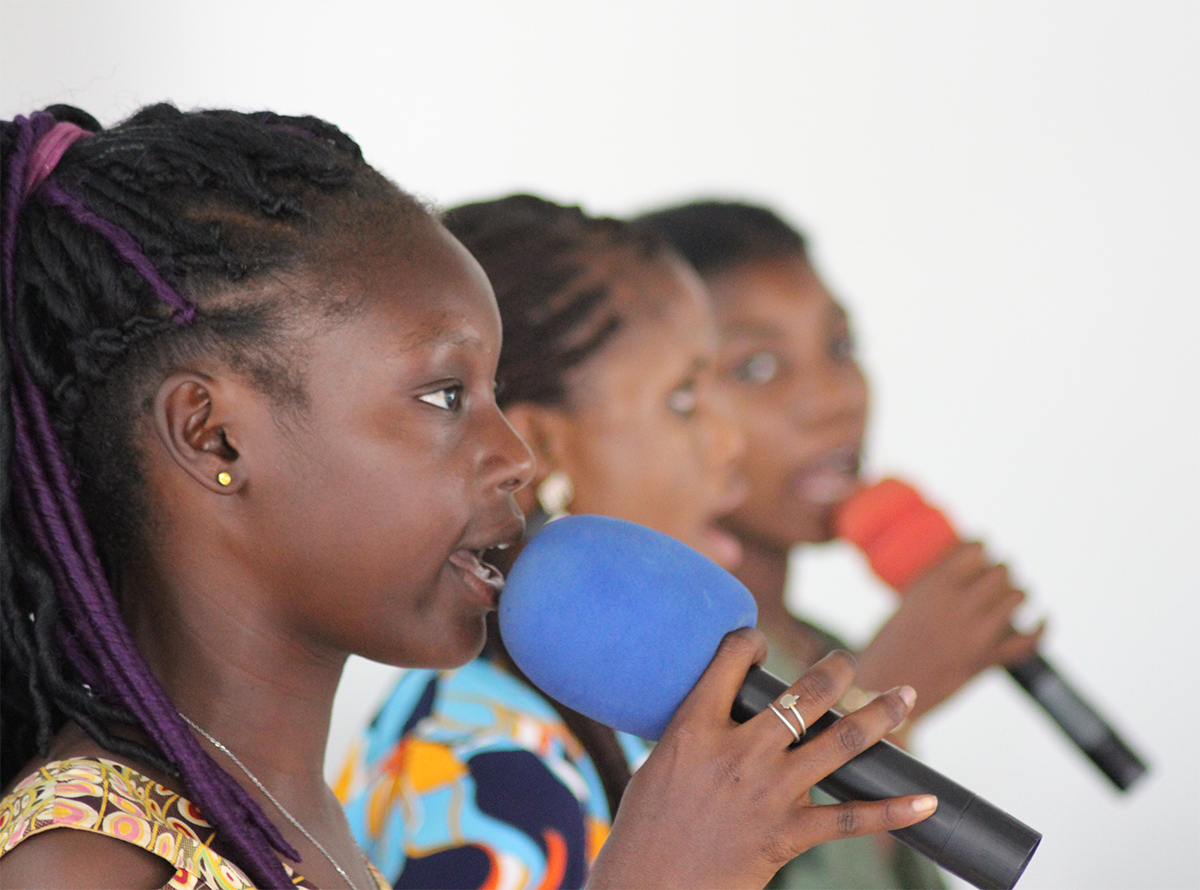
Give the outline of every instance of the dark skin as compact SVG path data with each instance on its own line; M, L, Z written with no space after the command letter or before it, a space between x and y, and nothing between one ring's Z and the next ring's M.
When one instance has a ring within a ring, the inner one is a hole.
M280 406L220 362L200 359L159 382L141 439L156 525L142 559L128 565L122 595L133 636L177 708L222 741L329 851L360 889L374 886L321 770L333 697L345 659L351 652L392 664L438 668L462 665L479 653L496 591L475 553L516 540L522 525L513 495L533 476L532 458L494 403L494 379L500 344L499 316L488 284L468 254L437 224L425 218L400 231L359 238L329 260L320 279L300 272L260 286L292 288L314 299L354 299L359 308L335 324L319 311L299 320L294 343L302 359L307 399L302 406ZM929 815L933 800L913 797L811 810L805 789L894 726L911 707L911 690L895 690L797 751L788 751L780 729L757 718L739 727L728 718L733 695L749 664L766 654L756 631L730 634L696 691L686 700L629 796L592 879L593 887L762 885L786 858L831 838L904 827ZM3 886L159 888L170 878L171 868L117 839L57 829L30 838L0 860ZM304 859L297 870L319 888L347 885L332 866L218 750L214 758L247 789ZM815 720L849 683L853 663L842 655L812 670L796 687L806 719ZM50 757L109 756L75 726L58 734ZM742 812L740 819L663 820L663 800L680 814ZM115 757L177 791L171 779L142 764Z
M368 295L363 311L337 325L309 321L304 370L308 405L284 412L248 382L213 360L174 374L158 387L143 444L159 530L145 558L126 573L127 620L140 648L178 709L224 743L329 851L359 887L373 886L322 770L333 696L347 655L352 651L393 663L442 667L460 664L479 653L495 594L467 576L466 554L515 540L523 526L512 495L532 474L532 457L494 404L493 385L500 321L481 270L441 228L426 221L420 263L380 242L358 245L338 280L349 296ZM5 885L161 887L173 870L130 845L72 831L54 831L29 839L1 861ZM304 859L298 870L319 887L346 884L327 861L247 780L246 788ZM51 759L105 754L74 726L58 737ZM221 752L209 751L240 782L243 777ZM174 783L143 764L130 764L171 788ZM228 487L216 481L222 471L233 477Z
M744 432L755 445L741 465L750 487L749 497L726 521L744 546L744 559L736 574L757 597L761 627L800 664L811 664L817 655L817 643L792 616L784 603L790 549L797 544L826 542L832 538L834 508L856 488L868 406L867 380L854 358L849 319L804 257L789 255L740 264L707 278L723 340L721 368ZM878 690L904 682L921 690L914 718L937 706L987 666L1017 662L1033 652L1041 635L1014 633L1009 622L1025 595L1013 586L1006 567L994 562L979 543L962 543L909 587L897 611L859 656L858 686Z

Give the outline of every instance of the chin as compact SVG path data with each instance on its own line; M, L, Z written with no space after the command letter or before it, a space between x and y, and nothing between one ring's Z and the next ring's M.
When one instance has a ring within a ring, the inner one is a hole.
M485 645L487 637L486 622L481 618L477 623L473 624L469 631L464 631L454 647L446 649L435 658L436 663L429 666L442 670L458 668L468 663L481 655Z
M476 658L482 653L487 636L485 620L481 618L467 620L452 629L438 633L432 631L427 635L428 640L441 640L443 645L435 647L426 645L415 651L413 647L401 649L393 648L385 654L357 653L368 659L403 668L438 670L452 670L463 666Z
M809 507L792 521L786 535L794 545L827 543L837 538L834 524L836 508L833 504L826 507Z
M794 534L790 536L792 545L817 544L829 543L837 538L833 528L832 518L826 522L811 522L803 524L800 528L794 530Z

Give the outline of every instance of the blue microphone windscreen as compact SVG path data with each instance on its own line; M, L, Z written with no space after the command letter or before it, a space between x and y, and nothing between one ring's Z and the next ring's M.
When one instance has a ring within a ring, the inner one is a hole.
M500 634L515 662L536 686L556 700L606 725L649 739L658 739L675 711L710 662L724 634L756 623L755 599L735 577L699 553L667 535L627 521L599 516L582 515L561 518L546 525L525 547L511 569L499 605Z

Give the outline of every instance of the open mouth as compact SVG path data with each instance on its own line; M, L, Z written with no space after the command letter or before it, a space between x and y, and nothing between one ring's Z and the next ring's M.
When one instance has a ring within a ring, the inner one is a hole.
M839 503L851 494L858 485L860 456L857 448L845 447L831 452L819 460L808 465L793 476L792 490L799 497L812 503L825 506Z
M704 539L706 553L715 563L728 570L732 570L741 562L743 551L741 543L730 533L713 521L704 527L701 532Z

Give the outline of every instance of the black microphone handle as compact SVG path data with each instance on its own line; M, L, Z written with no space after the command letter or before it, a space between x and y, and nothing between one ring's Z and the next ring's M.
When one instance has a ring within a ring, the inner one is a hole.
M1070 686L1044 657L1037 653L1018 665L1007 668L1010 674L1050 716L1066 734L1120 790L1125 791L1148 770L1145 763L1118 735L1112 727Z
M915 825L889 832L900 841L981 890L1012 890L1041 841L1041 834L887 742L881 740L816 784L818 788L838 800L875 800L911 794L935 794L939 805L933 815ZM730 716L742 723L764 710L789 688L789 684L757 666L751 668L737 696ZM806 739L830 727L842 715L830 710L809 727Z

